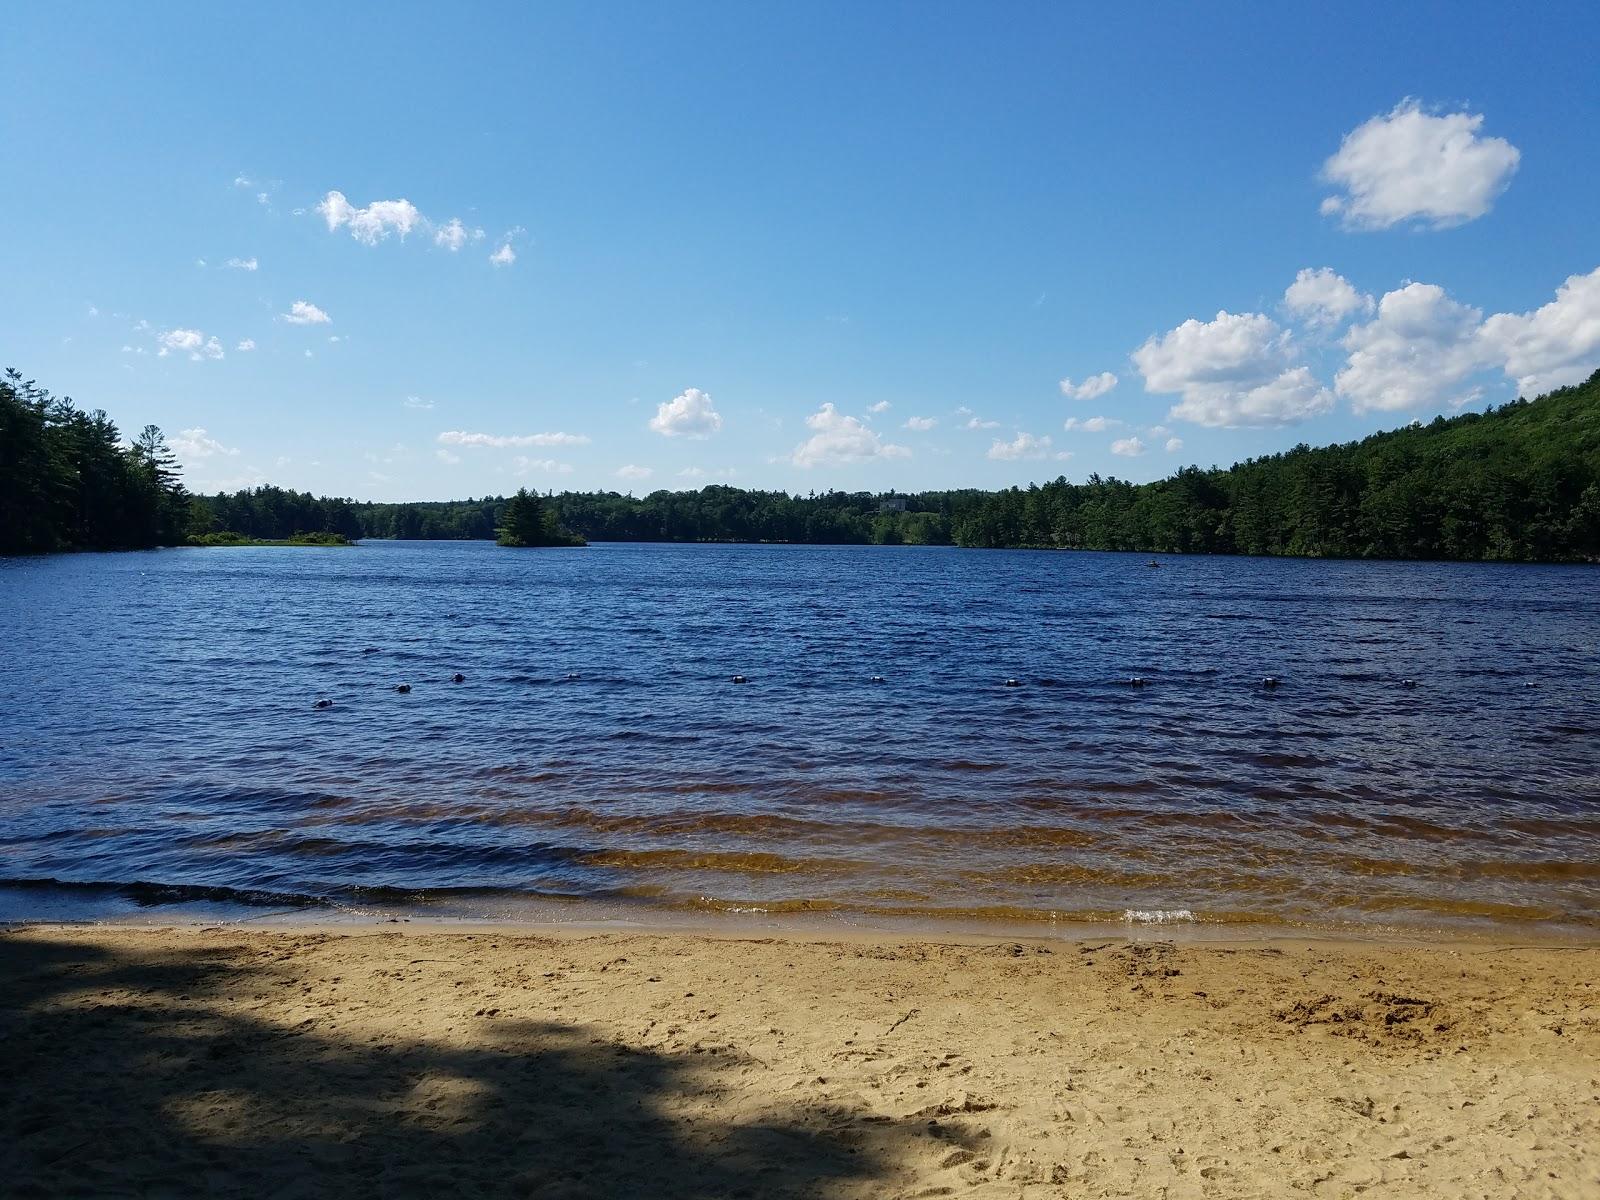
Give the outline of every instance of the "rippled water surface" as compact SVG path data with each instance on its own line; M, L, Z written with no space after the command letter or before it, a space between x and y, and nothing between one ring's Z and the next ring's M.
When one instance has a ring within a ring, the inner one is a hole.
M519 897L588 897L648 906L1057 920L1188 909L1201 920L1600 924L1600 573L1578 568L1166 557L1156 570L1142 556L917 548L598 545L585 550L506 551L484 543L376 543L352 549L216 549L0 561L0 877L29 885L8 890L7 912L47 911L60 895L354 905L425 898L484 913Z

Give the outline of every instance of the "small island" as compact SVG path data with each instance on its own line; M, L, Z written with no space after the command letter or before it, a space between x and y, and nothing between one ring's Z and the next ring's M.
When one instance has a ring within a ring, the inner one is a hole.
M349 547L355 544L343 533L323 531L309 532L297 532L285 539L271 539L257 538L233 531L218 531L190 536L187 544L193 547L261 547L284 546Z
M587 541L582 537L571 533L560 526L554 509L546 504L541 496L522 488L507 502L497 534L497 545L518 548L587 546Z

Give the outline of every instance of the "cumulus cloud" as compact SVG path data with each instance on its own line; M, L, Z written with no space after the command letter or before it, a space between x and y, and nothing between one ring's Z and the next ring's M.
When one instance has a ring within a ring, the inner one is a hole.
M169 445L181 460L188 459L202 459L218 456L236 456L240 453L238 449L226 447L219 441L211 437L205 428L197 427L183 430L169 440Z
M1586 275L1571 275L1558 290L1553 301L1528 314L1493 314L1482 324L1481 337L1487 348L1503 362L1505 373L1514 378L1520 394L1530 398L1548 390L1581 382L1600 365L1600 267Z
M235 257L227 260L225 264L227 268L242 270L249 272L255 272L258 268L258 260L254 257L243 259Z
M1068 398L1080 400L1091 400L1108 393L1117 386L1118 377L1110 372L1103 372L1075 384L1071 378L1063 378L1059 384L1061 393Z
M963 427L970 430L981 430L997 428L1001 425L999 421L991 420L984 420L974 415L970 417Z
M499 246L494 252L489 255L489 261L496 267L508 266L514 264L517 258L516 252L508 241Z
M408 409L417 410L430 410L434 408L434 402L415 395L407 395L403 402L403 406Z
M1026 432L1019 432L1015 438L1008 442L1000 439L995 439L987 452L986 457L992 460L1004 460L1037 459L1046 457L1051 450L1052 440L1049 435L1038 437Z
M441 445L487 448L501 448L543 446L575 446L589 444L590 438L584 435L576 435L563 432L547 432L525 435L497 435L460 431L445 431L438 435L437 440Z
M328 192L314 210L323 217L330 233L346 226L357 241L369 246L374 246L395 232L403 239L425 223L421 213L408 199L374 201L365 207L353 207L341 191L333 190Z
M1067 419L1063 425L1063 429L1068 432L1082 432L1095 433L1104 432L1113 427L1121 425L1122 421L1102 416L1097 416L1083 419L1073 417Z
M250 338L244 338L239 341L236 346L236 350L240 352L247 352L256 350L256 344L254 340Z
M1175 453L1180 451L1184 448L1184 443L1182 439L1177 437L1172 437L1167 439L1165 446L1166 453Z
M220 360L226 355L217 337L208 337L199 330L179 328L160 333L156 339L159 346L158 356L165 357L172 353L187 353L191 361Z
M878 414L888 410L891 406L890 402L886 400L882 400L873 404L868 407L867 411L872 414Z
M1294 281L1286 290L1283 298L1285 307L1290 313L1312 327L1335 327L1356 313L1371 313L1374 307L1373 297L1359 291L1347 280L1329 268L1312 269L1308 268L1299 271Z
M291 324L303 325L331 323L331 317L316 305L304 300L297 300L292 303L289 313L283 315L283 320Z
M1520 152L1503 138L1480 136L1484 116L1462 112L1437 115L1425 112L1416 100L1406 99L1387 115L1375 116L1345 136L1338 151L1322 166L1322 178L1340 190L1322 201L1321 212L1338 217L1349 229L1380 230L1408 221L1436 229L1458 225L1485 215L1508 184L1520 161Z
M912 416L904 423L903 428L918 432L928 432L937 426L936 418Z
M1150 393L1177 393L1181 400L1168 411L1171 418L1209 426L1281 426L1326 413L1333 405L1333 395L1318 383L1307 367L1292 365L1293 347L1290 335L1267 316L1255 313L1232 314L1222 310L1210 323L1191 319L1164 335L1149 339L1131 356Z
M626 464L615 471L618 477L631 480L640 480L650 477L653 473L653 468L632 464Z
M444 225L434 231L434 244L456 253L470 240L476 241L486 237L482 228L467 228L459 218L453 218Z
M1134 457L1142 455L1146 448L1141 439L1136 436L1113 441L1110 448L1112 453L1119 456Z
M648 428L667 437L684 436L696 439L707 438L722 427L722 417L715 409L710 395L697 388L688 388L671 400L659 404L655 415L648 423Z
M1335 387L1357 414L1370 411L1401 411L1430 407L1470 398L1462 386L1469 377L1492 364L1492 354L1479 336L1481 310L1453 301L1442 288L1432 284L1412 283L1382 296L1374 320L1351 327L1341 342L1348 352L1347 364L1335 376Z
M856 418L839 413L830 401L822 405L819 411L805 418L807 427L814 431L812 436L795 448L790 460L796 465L805 468L884 458L910 457L911 451L906 447L884 442L879 435Z

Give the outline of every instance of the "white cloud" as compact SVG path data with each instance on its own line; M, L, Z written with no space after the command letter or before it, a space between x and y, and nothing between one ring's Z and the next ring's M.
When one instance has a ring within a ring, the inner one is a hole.
M1374 306L1373 297L1359 291L1347 280L1329 268L1312 269L1307 268L1299 271L1294 281L1285 291L1284 304L1288 311L1312 327L1334 327L1356 313L1372 313Z
M513 265L517 258L516 253L508 241L497 248L489 257L489 261L497 267Z
M937 424L936 418L912 416L904 423L903 428L918 432L926 432L932 430Z
M437 440L443 445L497 448L543 446L575 446L589 444L590 438L584 435L575 435L562 432L548 432L525 435L493 435L460 431L446 431L439 434Z
M470 240L481 240L485 235L484 229L478 228L468 229L459 218L454 218L434 231L434 244L454 252L459 251Z
M694 466L690 466L680 470L677 475L682 478L700 478L706 476L706 471L702 468Z
M87 306L87 315L92 318L99 316L99 309L92 304Z
M460 456L442 448L435 451L435 455L438 460L448 465L457 465L463 461Z
M1110 372L1103 372L1085 379L1082 383L1076 384L1069 378L1062 379L1059 384L1061 393L1068 398L1080 400L1091 400L1108 393L1117 386L1118 377Z
M1015 438L1009 442L995 439L988 451L986 457L992 460L1038 459L1046 457L1051 450L1052 440L1049 435L1038 437L1026 432L1019 432Z
M868 407L867 411L873 414L877 414L886 411L891 407L891 402L884 400L875 403Z
M229 448L210 436L204 428L197 427L183 430L170 439L169 445L181 460L188 459L201 459L217 456L236 456L241 452L236 448Z
M971 416L963 427L970 430L981 430L998 428L1001 422L992 420L983 420L975 416ZM961 411L971 411L969 410L958 410Z
M1078 431L1092 433L1104 432L1113 427L1122 425L1122 421L1102 416L1097 416L1085 419L1073 417L1066 420L1063 425L1063 429L1068 432Z
M910 457L911 451L907 447L883 442L879 435L856 418L839 413L830 401L822 405L819 411L806 418L806 424L814 434L794 450L790 460L796 465L805 468L882 458Z
M304 300L297 300L292 303L289 313L283 315L283 320L291 324L303 325L331 323L331 317L316 305Z
M1112 453L1119 456L1134 457L1142 455L1146 448L1140 437L1134 436L1124 439L1119 439L1112 442L1110 448Z
M1322 177L1342 191L1323 200L1321 212L1339 217L1347 229L1380 230L1411 220L1438 230L1484 216L1507 186L1520 161L1520 152L1503 138L1479 136L1484 116L1462 112L1434 115L1423 111L1418 101L1407 99L1387 115L1374 117L1345 136L1337 153L1324 162Z
M425 220L415 206L405 199L375 201L365 207L352 206L341 191L334 190L327 193L314 210L325 218L329 232L347 226L355 240L372 247L395 232L403 239L420 226L426 227Z
M1334 382L1339 395L1349 400L1355 412L1398 411L1438 407L1463 398L1463 384L1469 377L1492 364L1492 355L1479 337L1481 311L1450 299L1441 287L1431 284L1411 283L1382 297L1374 320L1351 327L1341 342L1349 353L1345 367L1338 372Z
M434 402L414 395L408 395L403 402L403 407L414 410L430 410L434 408Z
M1491 315L1482 325L1481 336L1488 349L1503 360L1506 373L1515 379L1520 394L1530 398L1554 388L1579 383L1600 365L1600 267L1588 274L1570 276L1558 290L1554 300L1531 313Z
M159 347L158 356L165 357L174 352L186 352L192 361L219 360L226 355L217 337L207 337L202 331L180 328L160 333L157 337Z
M573 469L570 464L552 459L535 459L524 456L516 456L513 460L518 476L536 472L566 474L571 473Z
M239 341L236 346L236 350L240 352L246 352L253 351L257 348L254 339L246 338Z
M1177 437L1172 437L1167 439L1165 446L1166 453L1175 453L1180 451L1184 448L1184 443L1182 439Z
M722 425L722 417L714 408L711 396L697 388L688 388L670 401L659 404L655 416L647 423L650 429L664 436L684 436L696 439L703 439L718 431Z
M243 270L249 272L255 272L258 268L258 262L257 258L242 259L236 257L227 259L225 266L229 268Z
M653 473L652 468L633 464L626 464L615 471L618 477L631 480L640 480L650 477Z
M1179 393L1181 400L1169 410L1169 417L1209 426L1280 426L1325 413L1333 407L1333 397L1304 366L1292 366L1293 348L1289 334L1263 313L1231 314L1222 310L1211 323L1191 319L1162 336L1149 338L1132 356L1150 393Z

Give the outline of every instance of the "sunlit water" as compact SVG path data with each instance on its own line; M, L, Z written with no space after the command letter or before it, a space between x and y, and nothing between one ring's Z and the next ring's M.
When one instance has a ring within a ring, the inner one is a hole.
M63 895L102 906L187 899L345 907L424 900L488 914L527 897L579 897L637 906L1063 922L1189 910L1199 921L1596 927L1600 874L1600 573L1574 568L1165 557L1155 570L1144 556L906 548L597 545L586 550L508 551L481 543L376 543L352 549L227 549L0 560L0 877L30 886L6 889L0 909L15 916L59 911Z

